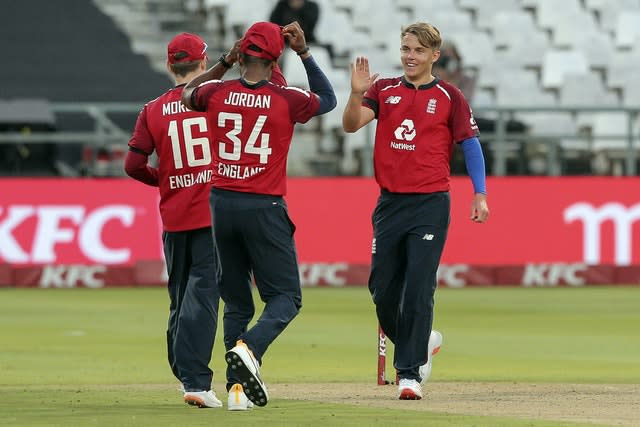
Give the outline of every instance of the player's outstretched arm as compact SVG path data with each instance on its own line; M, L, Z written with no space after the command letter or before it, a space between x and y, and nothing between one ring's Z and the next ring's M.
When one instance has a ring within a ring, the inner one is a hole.
M283 27L282 34L289 40L289 44L292 49L297 52L302 60L306 72L309 85L311 91L319 97L320 105L316 115L320 115L328 112L334 109L337 105L337 101L333 87L324 73L315 61L309 49L306 45L304 33L297 21Z
M375 114L372 110L361 105L365 92L372 86L379 74L370 75L368 59L365 57L357 57L356 62L351 64L351 93L344 110L343 115L343 127L346 132L351 133L358 130L374 119Z

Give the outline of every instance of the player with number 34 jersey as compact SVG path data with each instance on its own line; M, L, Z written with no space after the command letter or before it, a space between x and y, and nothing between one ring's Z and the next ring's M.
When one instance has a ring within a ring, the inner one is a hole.
M286 195L286 169L287 157L295 123L305 123L319 112L319 100L315 94L295 87L280 86L264 80L252 84L244 79L226 81L213 80L202 84L194 94L193 101L196 108L208 111L213 127L212 149L216 150L213 163L214 176L212 182L214 187L227 190L275 195Z

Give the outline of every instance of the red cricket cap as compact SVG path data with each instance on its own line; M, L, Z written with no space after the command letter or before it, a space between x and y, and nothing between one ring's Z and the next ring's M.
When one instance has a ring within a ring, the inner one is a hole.
M271 60L278 60L284 49L284 38L282 34L280 26L269 22L257 22L247 29L240 45L240 52L248 55Z
M195 34L187 33L186 32L177 35L169 42L167 50L168 56L168 62L171 64L201 60L207 57L206 53L207 45L202 38Z

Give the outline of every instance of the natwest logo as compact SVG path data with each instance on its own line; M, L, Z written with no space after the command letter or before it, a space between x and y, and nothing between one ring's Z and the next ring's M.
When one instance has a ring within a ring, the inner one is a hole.
M123 229L132 227L135 216L134 208L127 205L106 205L90 210L81 205L13 205L6 208L0 206L0 258L9 263L53 263L57 262L56 246L75 243L82 254L91 261L103 264L111 264L127 262L131 256L131 250L127 247L109 247L104 240L103 229L110 221L117 221ZM33 235L28 238L24 238L24 230L18 238L18 228L29 221L35 221Z
M614 237L615 265L628 265L632 264L633 234L633 223L640 221L640 203L627 208L618 202L607 203L598 208L588 203L582 202L569 206L564 212L564 219L567 224L576 221L583 221L583 261L589 265L599 264L601 256L601 227L604 222L611 221L614 226Z

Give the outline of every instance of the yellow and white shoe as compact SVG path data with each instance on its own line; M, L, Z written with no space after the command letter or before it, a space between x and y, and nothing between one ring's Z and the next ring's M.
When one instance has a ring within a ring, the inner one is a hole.
M254 405L247 397L241 384L234 384L229 391L228 396L228 411L241 411L253 409Z
M239 379L243 388L246 397L256 405L261 406L265 406L268 401L268 393L265 385L260 376L259 364L251 351L243 341L239 340L235 347L225 353L225 358L229 368L234 371L235 376Z

